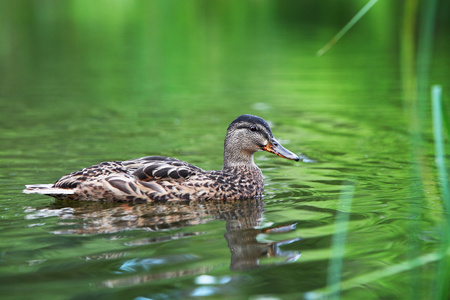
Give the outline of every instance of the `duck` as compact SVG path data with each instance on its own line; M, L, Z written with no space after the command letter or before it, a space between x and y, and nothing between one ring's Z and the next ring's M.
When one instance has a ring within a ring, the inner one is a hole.
M228 127L224 141L224 150L222 170L207 171L184 161L174 158L162 156L148 156L129 160L104 162L73 172L62 177L53 184L47 184L27 185L23 192L27 194L41 194L50 196L60 200L76 200L131 202L152 202L175 201L208 200L238 200L263 197L264 189L264 182L263 175L259 167L254 163L254 154L259 151L266 151L290 160L299 161L299 156L284 147L274 137L268 123L260 117L248 114L238 116Z

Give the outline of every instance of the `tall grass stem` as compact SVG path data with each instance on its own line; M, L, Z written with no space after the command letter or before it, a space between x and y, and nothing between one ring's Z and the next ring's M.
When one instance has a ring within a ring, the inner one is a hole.
M322 55L327 51L347 33L349 29L351 29L355 24L357 22L364 16L367 12L378 0L370 0L349 22L332 38L329 42L316 53L317 57Z
M340 295L340 286L342 270L348 226L354 191L354 185L351 183L346 183L343 188L341 195L338 201L338 209L334 226L334 232L332 240L331 253L331 257L328 270L328 274L327 287L329 295L329 299L339 299Z
M443 256L438 265L436 295L436 299L448 299L449 293L447 285L450 278L449 269L449 257L445 255L446 251L450 244L450 219L449 215L450 209L450 204L449 185L445 157L444 127L442 108L442 88L438 85L434 85L431 90L432 106L432 112L433 128L435 151L435 161L437 169L440 186L444 209L444 222L442 228L442 248Z
M423 242L420 237L423 230L421 221L424 214L423 208L426 204L427 199L425 195L426 175L428 172L427 156L423 134L426 122L429 117L427 113L429 106L429 83L431 64L431 60L433 52L434 33L437 5L438 0L426 0L418 2L423 6L417 11L421 11L417 49L416 74L417 82L417 98L413 99L414 103L412 107L412 165L413 170L410 203L410 212L415 219L410 221L409 246L409 257L412 262L414 257L419 257L423 248ZM427 295L422 277L423 277L423 268L417 268L416 272L411 272L410 293L409 298L414 299L418 299Z
M444 200L445 210L447 214L447 219L450 224L450 220L448 220L448 212L450 212L450 204L449 185L447 172L445 158L445 149L443 121L442 104L442 87L438 85L434 85L432 88L432 110L433 128L435 151L435 160L436 164L441 187L441 192L443 200Z

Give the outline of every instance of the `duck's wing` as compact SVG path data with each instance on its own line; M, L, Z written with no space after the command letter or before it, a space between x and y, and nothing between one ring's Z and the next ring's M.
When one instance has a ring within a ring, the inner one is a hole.
M73 172L62 177L54 184L54 187L65 188L75 188L80 183L93 178L97 178L101 176L106 176L110 175L119 174L126 175L126 170L120 161L112 161L110 162L103 162L99 164L88 167L78 171Z
M205 171L204 170L186 162L174 158L158 156L149 156L122 162L123 166L126 168L128 173L130 173L138 179L142 181L163 180L186 180L191 176Z

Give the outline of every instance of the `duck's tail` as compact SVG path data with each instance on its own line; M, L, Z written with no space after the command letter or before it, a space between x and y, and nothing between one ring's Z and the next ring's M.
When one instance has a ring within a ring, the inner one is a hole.
M36 185L26 185L26 189L23 190L23 193L28 194L35 194L33 193L52 196L57 195L71 195L75 193L73 189L67 189L54 187L54 185L52 184L38 184Z

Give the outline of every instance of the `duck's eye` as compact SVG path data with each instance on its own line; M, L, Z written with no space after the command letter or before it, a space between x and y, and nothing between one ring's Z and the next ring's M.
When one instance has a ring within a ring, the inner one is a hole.
M250 131L254 132L258 130L257 127L253 126L250 126L249 129Z

